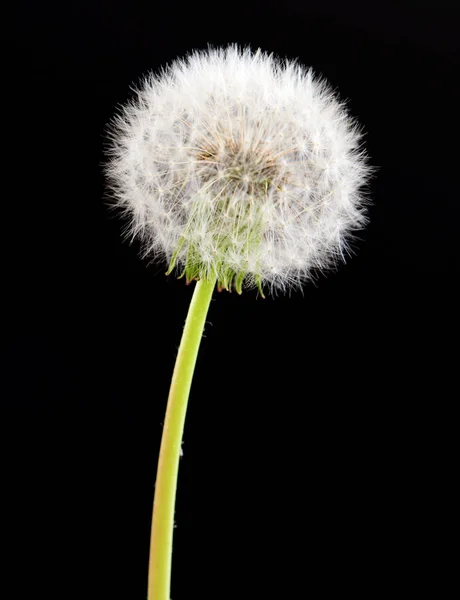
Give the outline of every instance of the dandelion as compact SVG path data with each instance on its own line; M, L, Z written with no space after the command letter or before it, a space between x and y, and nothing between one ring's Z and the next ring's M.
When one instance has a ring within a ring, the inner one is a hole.
M264 289L273 292L298 288L318 270L326 270L346 258L354 232L366 224L366 196L363 190L371 172L361 145L361 130L325 81L293 60L283 61L264 52L231 46L192 52L184 59L177 59L158 76L151 74L144 78L135 98L113 120L110 129L110 157L106 169L114 205L129 215L128 235L142 239L143 254L167 263L167 275L175 271L188 282L197 281L173 375L161 447L155 492L149 574L149 600L169 600L175 489L185 413L197 353L213 288L241 291L256 286L263 297Z

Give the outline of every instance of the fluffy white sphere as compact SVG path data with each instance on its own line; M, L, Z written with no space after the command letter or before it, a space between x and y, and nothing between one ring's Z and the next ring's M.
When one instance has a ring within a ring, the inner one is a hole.
M371 170L360 147L360 131L326 83L294 61L282 61L266 53L233 46L193 52L184 59L178 59L158 76L151 74L144 79L136 97L111 123L110 160L106 169L115 203L130 214L130 233L142 235L145 253L169 261L170 271L176 266L190 279L217 277L219 286L225 288L257 285L280 289L298 285L317 269L327 268L344 256L350 235L366 223L363 187Z

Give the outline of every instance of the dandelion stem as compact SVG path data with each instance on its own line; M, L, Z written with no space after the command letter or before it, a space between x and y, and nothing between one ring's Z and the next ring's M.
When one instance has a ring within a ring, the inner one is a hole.
M187 316L176 360L168 399L157 472L151 532L148 583L148 600L170 600L172 549L175 499L182 438L189 394L198 352L206 318L216 281L202 279L197 282Z

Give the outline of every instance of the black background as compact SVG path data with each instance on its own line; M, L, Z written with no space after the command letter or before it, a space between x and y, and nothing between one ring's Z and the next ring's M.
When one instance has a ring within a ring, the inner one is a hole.
M383 2L213 2L80 2L18 4L5 17L2 33L8 47L3 74L3 216L4 350L1 406L3 537L8 558L4 571L13 582L5 598L145 599L151 507L163 416L175 356L193 287L164 274L165 266L139 260L139 245L122 242L123 220L106 210L102 169L105 125L141 76L192 49L235 42L298 60L328 78L366 130L366 149L378 171L371 184L371 222L355 246L356 255L334 273L319 277L300 292L263 300L254 293L214 295L198 362L187 418L178 489L172 587L172 599L382 597L410 594L416 586L437 598L452 569L452 560L443 550L452 530L449 510L457 468L450 463L455 444L453 412L457 395L456 370L459 255L458 161L459 49L453 3Z

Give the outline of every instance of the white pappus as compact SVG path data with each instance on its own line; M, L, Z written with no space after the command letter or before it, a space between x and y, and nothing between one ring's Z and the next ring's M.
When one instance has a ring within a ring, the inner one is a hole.
M135 97L112 121L109 128L110 144L106 173L113 202L130 215L129 233L142 237L145 253L169 262L168 274L176 267L188 280L216 277L220 288L268 287L273 291L297 287L316 270L330 267L345 256L351 235L366 224L366 195L363 190L372 170L361 147L361 131L327 83L293 60L281 60L260 50L233 46L191 52L185 59L177 59L158 75L151 73L143 79Z

